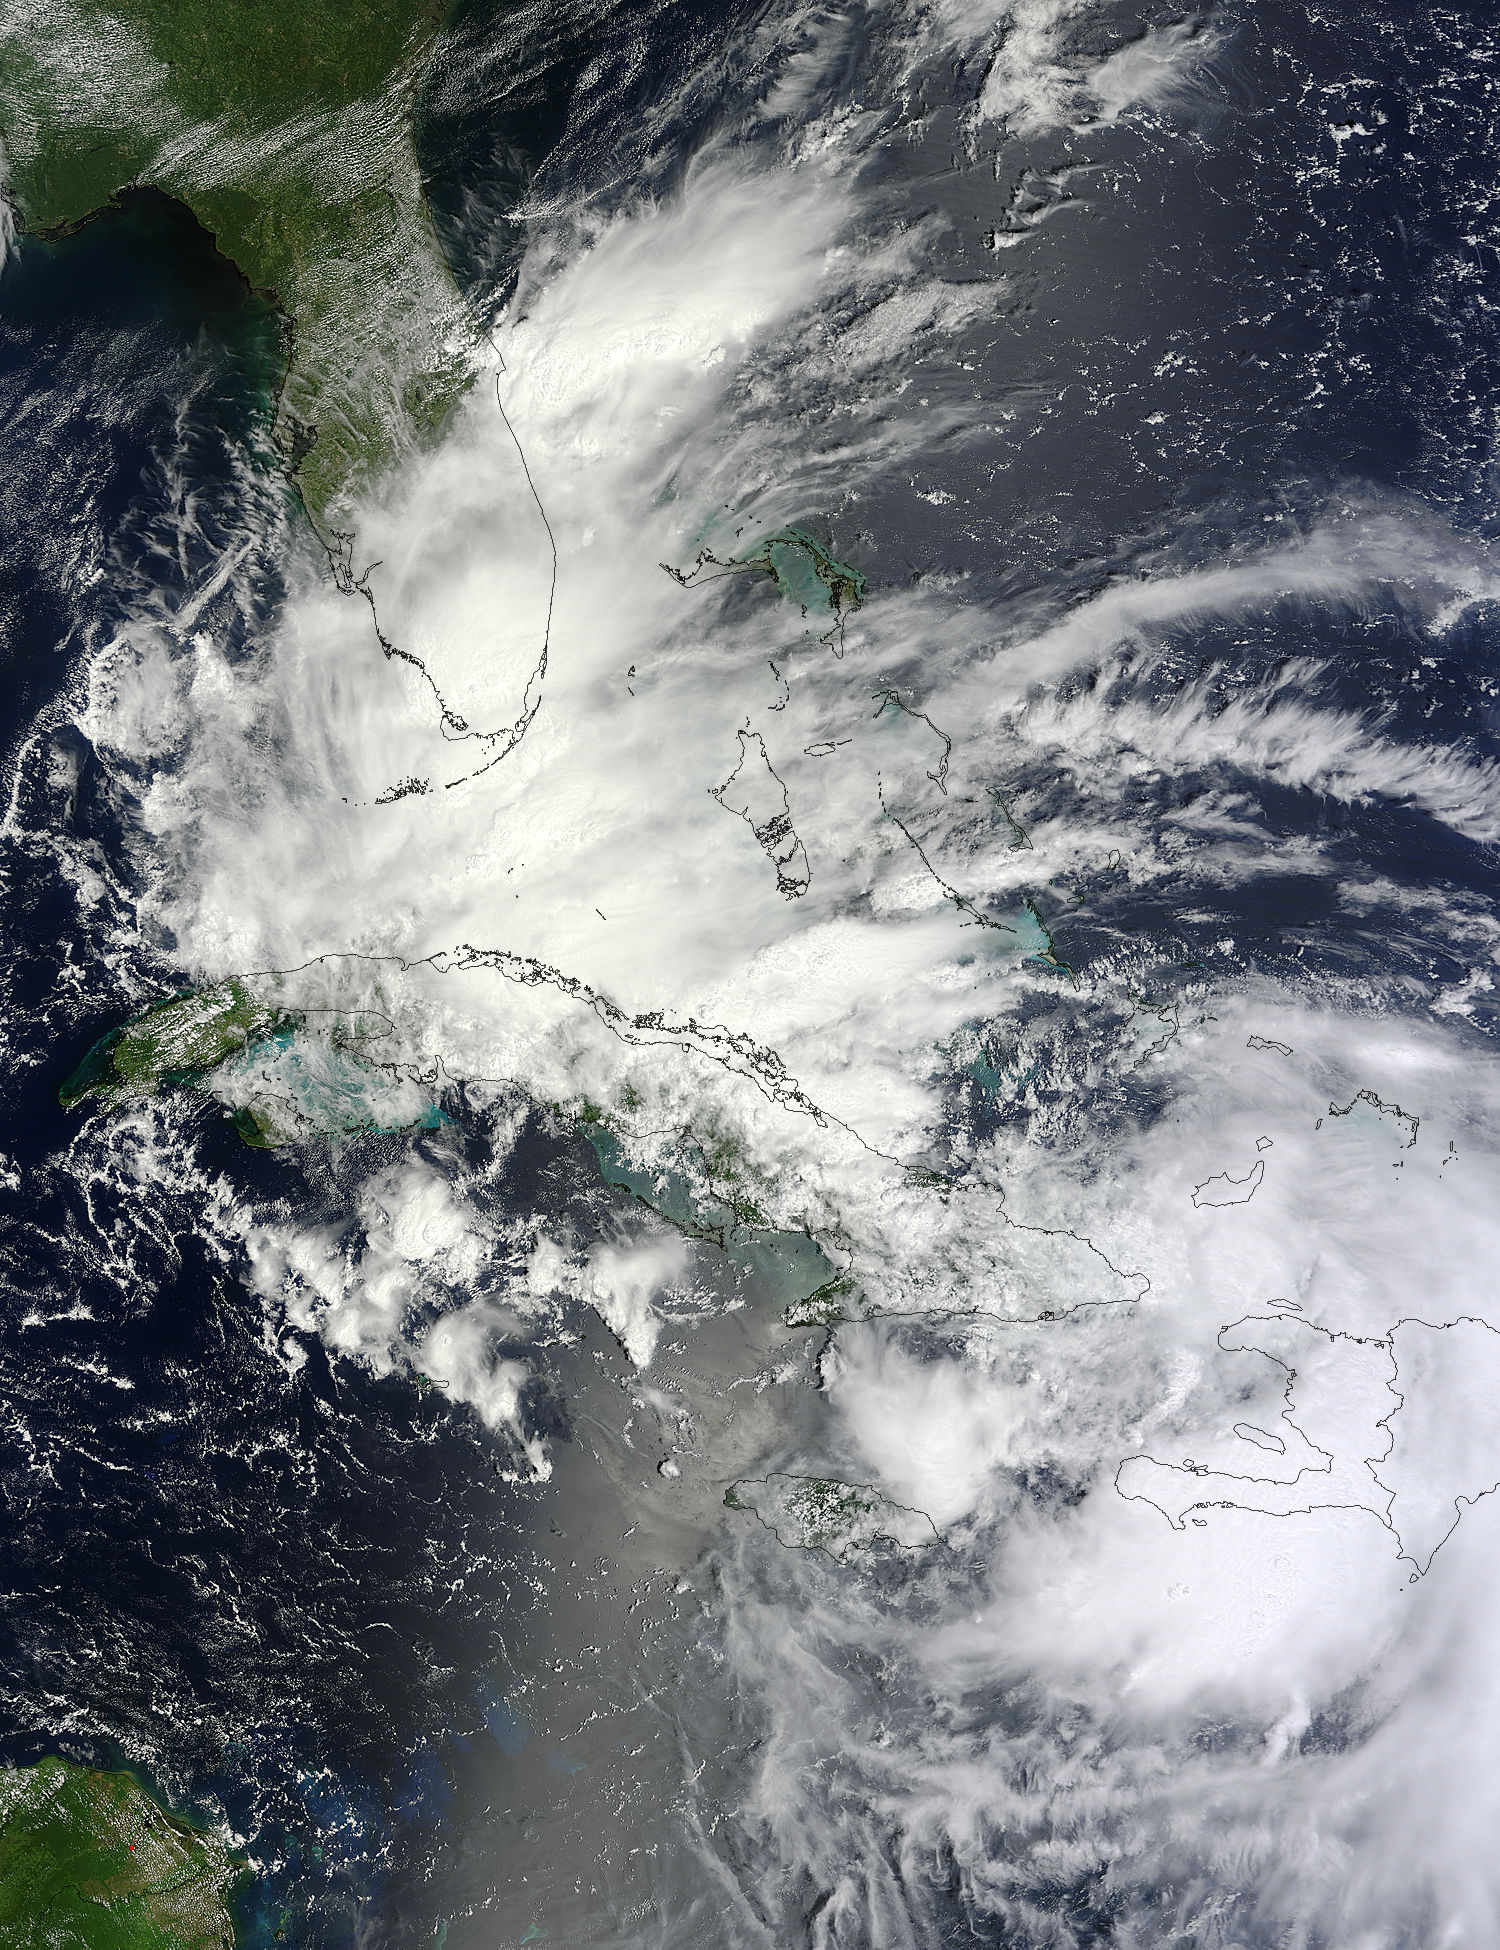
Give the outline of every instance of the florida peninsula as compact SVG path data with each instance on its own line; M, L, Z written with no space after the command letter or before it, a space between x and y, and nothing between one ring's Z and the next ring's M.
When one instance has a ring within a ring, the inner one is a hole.
M334 527L357 490L441 424L465 380L463 307L427 216L413 135L414 95L446 9L440 0L41 0L0 18L0 186L23 231L57 239L91 219L127 189L150 187L181 200L255 288L271 297L285 324L285 372L275 416L275 437L315 520Z

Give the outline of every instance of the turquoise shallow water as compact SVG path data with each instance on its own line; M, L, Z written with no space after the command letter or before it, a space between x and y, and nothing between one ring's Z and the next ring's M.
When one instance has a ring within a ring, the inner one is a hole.
M411 1130L433 1131L449 1120L422 1085L369 1062L321 1035L286 1027L215 1070L206 1085L220 1100L237 1107L237 1125L251 1142L359 1132L388 1135Z

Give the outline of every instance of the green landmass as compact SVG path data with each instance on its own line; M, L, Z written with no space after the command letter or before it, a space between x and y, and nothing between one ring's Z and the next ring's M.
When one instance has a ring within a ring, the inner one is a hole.
M726 1250L746 1233L766 1229L768 1222L749 1182L743 1152L722 1137L711 1136L701 1141L686 1132L678 1149L679 1170L641 1169L631 1163L604 1110L587 1101L576 1115L581 1128L593 1148L606 1181L627 1190L685 1233L710 1240Z
M789 1327L832 1327L845 1321L871 1317L875 1309L863 1301L856 1283L847 1276L839 1275L827 1281L812 1293L794 1302L786 1309L785 1318Z
M425 1085L399 1068L370 1061L369 1045L390 1034L390 1021L379 1013L341 1010L293 1011L279 1003L277 978L267 977L267 992L256 992L241 978L163 1001L97 1041L59 1090L59 1101L68 1109L92 1097L112 1104L140 1100L175 1087L197 1088L215 1097L229 1113L240 1137L254 1148L276 1148L321 1136L434 1128L445 1119Z
M767 1478L734 1484L724 1498L727 1508L752 1513L788 1547L822 1550L841 1563L882 1537L904 1548L918 1548L938 1541L934 1525L924 1513L896 1505L866 1486L836 1480L775 1473Z
M25 228L56 237L86 222L126 186L150 184L183 200L254 287L270 292L288 323L287 364L274 429L311 512L326 524L380 471L440 427L466 382L462 307L426 213L412 133L412 93L446 0L40 0L0 12L0 159L5 191Z
M218 1837L164 1811L129 1774L88 1769L51 1756L32 1766L0 1771L0 1950L231 1950L237 1939L231 1901L248 1872Z
M173 1085L198 1083L229 1056L272 1033L284 1019L280 1012L253 995L241 981L231 980L201 992L173 997L156 1005L95 1043L59 1091L60 1102L68 1109L91 1095L111 1099L149 1095Z
M845 1317L852 1287L808 1233L782 1230L771 1225L753 1194L743 1153L721 1136L700 1141L686 1134L678 1151L679 1169L638 1168L629 1161L622 1143L600 1107L588 1103L572 1113L593 1148L605 1182L625 1190L686 1235L718 1247L733 1264L780 1296L788 1326L829 1325Z

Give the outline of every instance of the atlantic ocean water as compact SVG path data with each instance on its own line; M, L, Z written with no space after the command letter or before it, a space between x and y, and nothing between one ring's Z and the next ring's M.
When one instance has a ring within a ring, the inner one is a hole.
M486 1945L1381 1944L1499 1941L1481 1756L1494 1481L1485 1451L1410 1464L1461 1520L1416 1554L1395 1473L1363 1502L1336 1474L1361 1379L1334 1379L1304 1462L1278 1420L1305 1359L1228 1333L1245 1309L1303 1314L1331 1363L1389 1347L1395 1403L1408 1326L1483 1325L1492 1278L1500 682L1495 443L1500 382L1500 32L1481 8L1085 5L502 8L485 0L450 21L413 117L437 235L495 358L428 470L376 497L357 545L383 633L420 650L475 724L502 723L532 668L548 567L530 495L558 549L543 707L506 769L447 785L445 736L333 574L269 432L285 328L179 203L140 187L65 239L16 236L0 276L0 665L6 692L0 1176L0 1759L123 1763L244 1849L248 1945ZM253 1149L202 1091L64 1112L56 1092L95 1039L165 994L330 956L369 978L443 1115L436 1129ZM780 1539L724 1496L777 1471L875 1486L943 1539L842 1560ZM795 528L866 578L857 611L805 618L761 577L682 578ZM813 891L790 899L765 859L792 830ZM772 785L735 820L757 739ZM1289 1462L1237 1491L1275 1443Z

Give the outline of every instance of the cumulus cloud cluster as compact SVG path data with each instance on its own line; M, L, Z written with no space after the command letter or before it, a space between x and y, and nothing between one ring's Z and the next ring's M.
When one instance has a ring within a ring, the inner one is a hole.
M1494 1174L1495 1075L1446 1042L1265 995L1233 1004L1167 1053L1174 1116L1109 1147L1109 1183L1074 1188L1075 1208L1101 1236L1127 1235L1154 1283L1138 1306L1041 1325L940 1317L841 1328L824 1363L832 1453L843 1472L935 1517L950 1553L891 1576L838 1581L812 1562L746 1548L729 1565L733 1652L763 1723L745 1822L779 1867L828 1892L821 1942L930 1941L953 1910L1002 1921L1032 1942L1074 1942L1110 1920L1134 1942L1488 1940L1496 1890L1474 1840L1494 1811L1479 1752L1494 1706L1481 1651L1491 1591L1500 1460L1481 1398L1500 1346L1493 1218L1481 1189ZM1240 1206L1194 1206L1194 1181L1257 1157L1267 1166L1255 1196ZM746 1878L749 1899L774 1911L787 1889L770 1875ZM1424 1105L1415 1141L1395 1105Z

